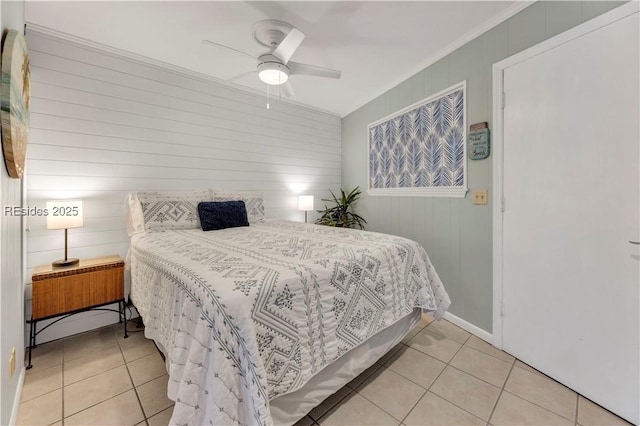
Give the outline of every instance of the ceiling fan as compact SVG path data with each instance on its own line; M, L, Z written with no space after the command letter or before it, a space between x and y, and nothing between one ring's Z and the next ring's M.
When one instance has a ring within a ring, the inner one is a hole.
M230 79L235 80L248 74L257 72L259 79L270 86L279 86L285 96L290 97L294 95L294 91L289 80L290 75L305 75L329 78L340 79L341 71L317 66L289 61L305 37L303 33L286 22L275 20L262 20L253 25L252 30L254 38L258 43L271 49L267 52L256 57L248 53L208 40L203 40L203 43L232 50L257 60L257 68Z

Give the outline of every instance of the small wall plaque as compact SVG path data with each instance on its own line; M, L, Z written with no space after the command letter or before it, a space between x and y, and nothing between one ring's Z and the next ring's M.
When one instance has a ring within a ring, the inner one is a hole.
M469 159L474 160L484 159L488 157L490 153L490 135L488 127L488 123L484 122L471 125L468 137L468 153Z

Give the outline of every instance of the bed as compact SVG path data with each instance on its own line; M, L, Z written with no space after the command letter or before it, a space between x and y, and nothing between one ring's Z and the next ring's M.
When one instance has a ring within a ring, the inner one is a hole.
M132 241L127 261L131 270L131 300L144 320L146 337L154 340L165 355L169 376L168 395L175 403L171 424L258 425L293 424L315 406L371 365L399 341L418 321L423 310L440 319L451 302L424 249L411 240L391 235L264 218L261 195L208 192L129 194L127 222ZM193 209L201 203L214 203L240 199L246 204L248 225L205 231Z

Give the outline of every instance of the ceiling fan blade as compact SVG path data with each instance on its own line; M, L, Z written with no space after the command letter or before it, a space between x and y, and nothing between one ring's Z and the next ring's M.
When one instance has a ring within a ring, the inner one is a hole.
M287 65L290 69L290 74L302 75L306 75L322 77L338 79L341 77L341 71L331 69L312 65L293 62L289 62Z
M280 89L282 93L285 97L292 98L295 94L295 92L291 84L289 79L288 81L281 85L280 84Z
M202 40L203 43L206 44L227 49L240 53L249 57L253 59L257 59L256 57L250 54L236 49L225 45L221 44L208 40Z
M280 60L285 64L287 64L289 60L298 47L305 37L303 33L295 28L292 28L289 32L273 51L271 54Z

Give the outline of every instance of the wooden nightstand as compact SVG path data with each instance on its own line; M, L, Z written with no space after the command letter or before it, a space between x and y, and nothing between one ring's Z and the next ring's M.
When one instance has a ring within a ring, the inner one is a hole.
M32 276L32 316L30 322L29 355L29 361L27 369L32 368L31 357L32 348L36 346L36 335L48 327L69 316L81 312L91 310L116 310L99 307L110 304L118 303L118 311L121 323L125 318L124 279L124 262L118 255L81 260L78 265L55 268L50 264L36 267ZM42 329L36 332L37 321L63 316ZM128 337L126 325L124 320L124 337Z

